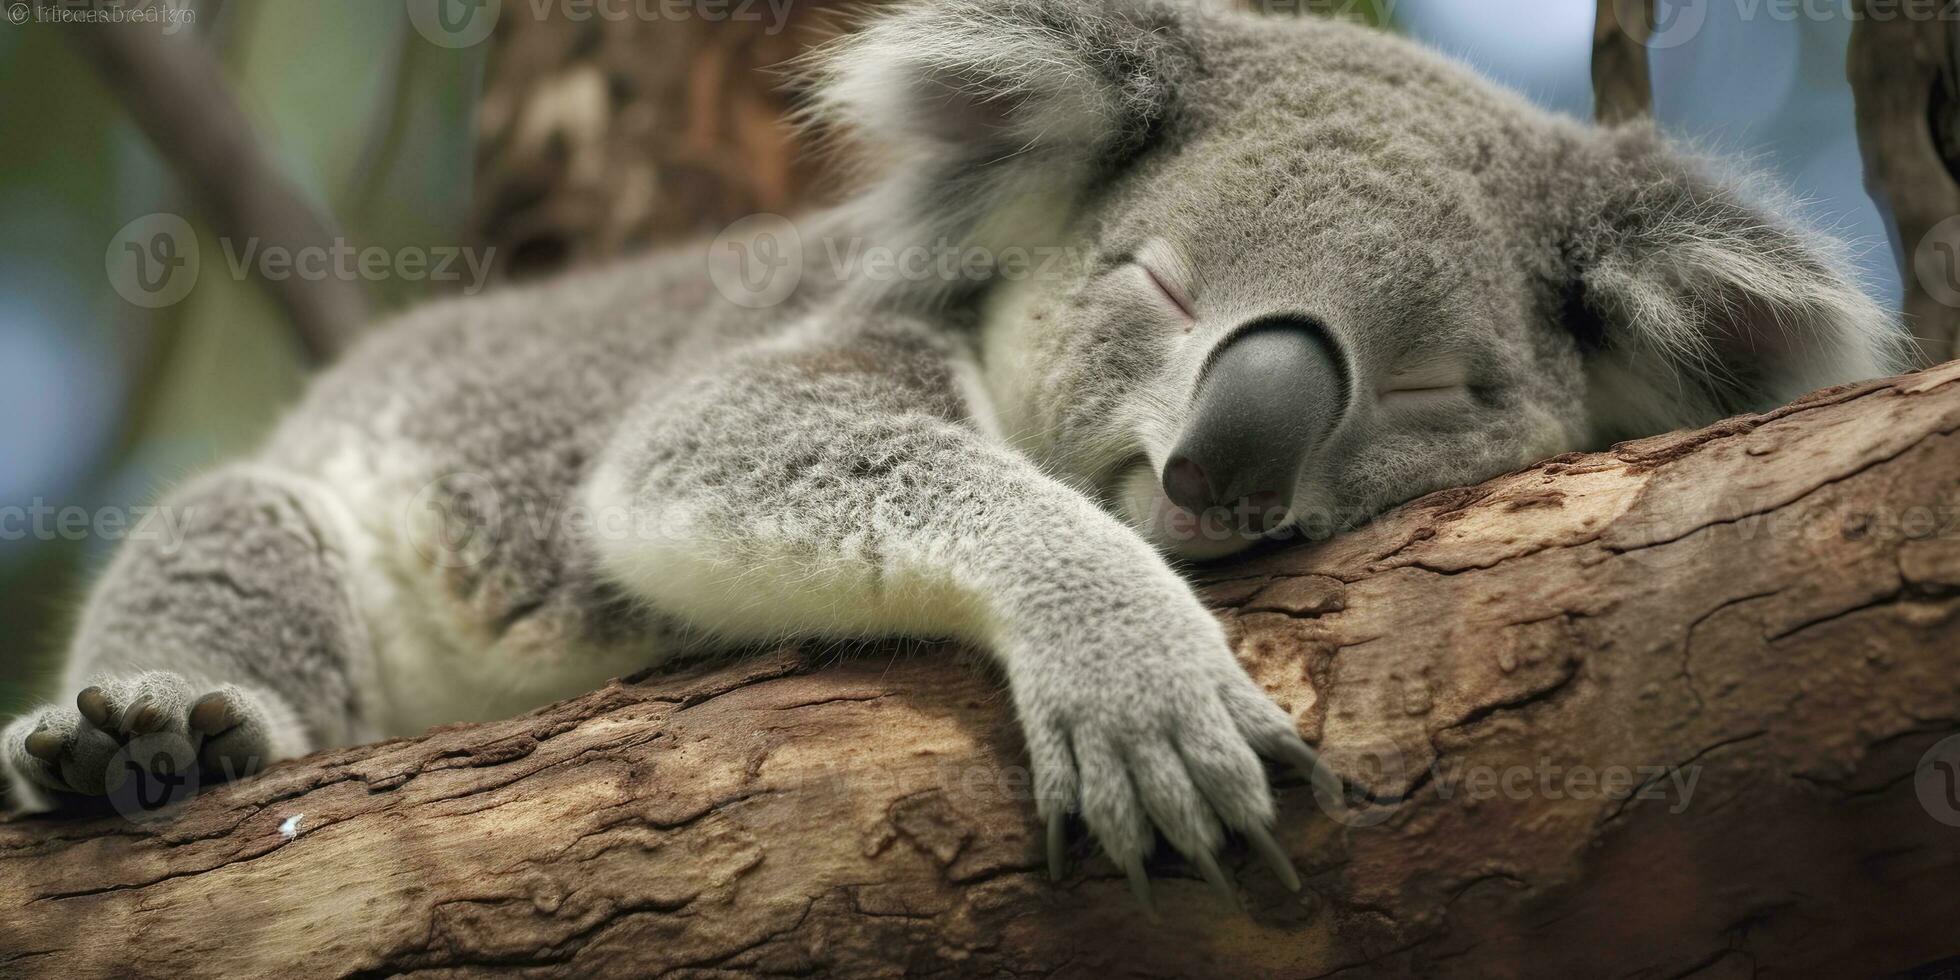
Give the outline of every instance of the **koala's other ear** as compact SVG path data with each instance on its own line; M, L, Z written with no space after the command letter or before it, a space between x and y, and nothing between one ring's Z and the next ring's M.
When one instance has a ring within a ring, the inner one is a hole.
M1181 76L1191 68L1176 9L1151 0L911 0L816 53L812 121L853 131L883 158L880 178L855 204L859 217L882 244L898 247L943 241L982 249L1031 244L1052 234L1091 181L1142 149L1170 115Z
M1558 202L1563 233L1564 320L1591 359L1593 421L1600 434L1617 439L1642 431L1704 423L1720 416L1774 407L1813 389L1893 373L1905 365L1910 343L1898 325L1855 284L1836 240L1793 219L1774 199L1750 200L1742 189L1713 177L1711 167L1669 147L1647 126L1602 132Z

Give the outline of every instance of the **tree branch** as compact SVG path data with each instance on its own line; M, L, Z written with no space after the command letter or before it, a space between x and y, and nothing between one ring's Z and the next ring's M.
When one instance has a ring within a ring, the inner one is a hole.
M68 32L161 155L204 206L217 234L237 242L253 238L292 250L332 249L338 237L329 219L308 205L305 193L291 182L267 155L209 51L187 31L172 38L154 24L104 23L82 26ZM315 279L291 275L261 282L287 314L305 351L316 362L327 360L350 340L366 320L366 298L360 283L331 275Z
M1653 0L1597 0L1592 64L1595 116L1600 123L1615 124L1651 115L1652 99L1647 43L1653 28Z
M1111 976L1682 975L1691 971L1885 975L1950 955L1960 861L1943 796L1919 796L1916 763L1960 724L1960 363L1933 372L1816 394L1786 409L1546 462L1480 486L1428 496L1355 533L1208 571L1207 593L1238 638L1240 657L1352 787L1344 824L1320 813L1298 782L1282 782L1279 839L1306 874L1307 893L1293 896L1240 845L1226 852L1247 909L1235 912L1178 860L1158 861L1158 922L1131 903L1121 871L1079 846L1072 875L1050 885L1019 737L998 686L943 651L844 659L799 649L621 683L521 718L318 755L198 797L168 822L0 822L0 975L337 975L530 970L546 975Z
M1960 355L1960 241L1960 201L1960 187L1954 176L1960 169L1960 144L1954 137L1960 126L1960 42L1955 35L1960 26L1948 17L1923 18L1904 16L1895 8L1889 16L1876 16L1866 0L1859 0L1847 63L1847 74L1856 96L1858 132L1863 153L1867 188L1888 222L1905 289L1904 316L1919 344L1923 363L1938 363Z

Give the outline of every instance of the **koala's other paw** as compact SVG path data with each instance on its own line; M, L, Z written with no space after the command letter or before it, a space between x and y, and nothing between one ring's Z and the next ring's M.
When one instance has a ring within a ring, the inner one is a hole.
M73 706L53 704L15 720L0 732L0 764L26 792L19 794L46 809L69 800L111 797L149 809L173 802L200 783L240 778L255 773L279 757L276 715L266 697L231 684L205 691L174 672L150 671L105 679L77 693Z
M1237 889L1215 858L1228 829L1241 835L1291 891L1301 887L1297 871L1270 831L1276 813L1261 754L1300 769L1323 798L1340 798L1341 783L1300 737L1292 718L1270 701L1240 668L1219 626L1198 606L1196 616L1145 634L1125 630L1088 650L1023 651L1009 675L1029 743L1041 813L1047 820L1049 871L1058 880L1063 876L1067 815L1076 811L1115 863L1126 872L1138 901L1151 908L1144 862L1159 831L1228 901L1237 902Z

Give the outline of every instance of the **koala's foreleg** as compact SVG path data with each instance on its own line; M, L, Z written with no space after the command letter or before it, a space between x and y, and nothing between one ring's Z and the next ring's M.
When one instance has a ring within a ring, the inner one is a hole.
M204 781L242 777L274 761L363 735L357 693L368 666L368 642L347 590L346 559L323 490L304 481L242 465L199 479L171 496L136 525L91 595L73 640L59 701L14 721L0 735L0 761L25 803L47 807L65 796L100 796L118 791L136 766L197 766Z
M1138 886L1155 827L1216 883L1224 883L1213 856L1227 829L1244 833L1294 881L1267 830L1275 811L1259 752L1291 761L1327 779L1290 719L1239 668L1220 625L1162 559L1134 532L971 422L937 339L898 332L833 346L761 354L650 403L620 431L587 492L601 567L621 586L702 633L735 643L799 636L952 636L990 648L1006 676L1032 755L1039 808L1049 819L1051 860L1059 870L1063 814L1076 810Z

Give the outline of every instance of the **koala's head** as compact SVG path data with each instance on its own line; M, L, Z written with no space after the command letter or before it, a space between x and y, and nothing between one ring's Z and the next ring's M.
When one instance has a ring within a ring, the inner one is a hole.
M1227 554L1284 525L1337 530L1432 489L1478 481L1549 455L1770 406L1817 387L1884 374L1900 364L1901 335L1847 277L1833 242L1641 127L1602 131L1542 112L1451 62L1388 34L1325 20L1257 17L1151 0L936 0L880 18L823 56L819 114L854 127L891 158L887 175L853 205L858 226L896 246L960 248L1001 259L991 279L912 279L890 290L886 300L976 310L986 379L1008 435L1055 472L1088 488L1168 550L1196 559Z

